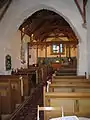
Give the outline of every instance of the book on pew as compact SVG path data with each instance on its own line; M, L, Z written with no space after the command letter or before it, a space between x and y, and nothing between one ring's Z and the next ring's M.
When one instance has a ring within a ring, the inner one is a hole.
M74 116L62 116L64 117L53 118L49 120L79 120L78 117Z

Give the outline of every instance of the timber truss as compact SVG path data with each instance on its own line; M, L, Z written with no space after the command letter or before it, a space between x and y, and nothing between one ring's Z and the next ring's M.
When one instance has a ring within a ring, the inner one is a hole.
M76 4L81 16L83 20L83 27L86 27L86 5L88 0L74 0Z

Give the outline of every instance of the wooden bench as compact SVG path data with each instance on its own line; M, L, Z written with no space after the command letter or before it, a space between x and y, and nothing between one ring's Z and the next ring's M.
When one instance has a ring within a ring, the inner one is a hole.
M54 79L86 79L86 77L82 75L83 76L53 76Z
M86 83L90 84L90 80L84 79L54 79L53 78L52 83L57 84L68 83L72 84L75 83L79 83L77 84L82 83Z
M0 80L0 87L1 101L1 113L4 114L10 113L15 109L16 105L16 104L20 104L22 102L21 91L21 85L20 80L16 79L16 78L12 80L13 79L8 79L10 80L6 79L2 78L4 79Z
M17 108L14 112L10 117L10 120L15 120L24 119L28 119L33 120L31 119L36 117L36 109L38 104L42 105L43 103L41 102L43 102L42 98L43 100L42 93L42 85L46 83L41 79L43 81L39 84L38 84L30 96L26 99L25 100L21 105L17 107ZM43 74L45 79L46 79L49 72L47 70L44 72L44 71L42 72L46 74ZM40 93L42 94L39 94Z
M40 71L38 67L32 67L28 69L18 69L17 72L13 72L14 75L27 75L28 76L28 80L31 85L32 88L33 84L35 84L36 85L39 81L39 73Z
M31 81L29 80L33 78L31 76L36 72L32 70L31 71L33 72L27 71L29 72L25 72L25 70L21 70L20 73L12 75L0 75L0 85L1 101L2 106L1 104L1 110L2 114L6 114L14 112L12 111L15 110L16 106L16 104L21 104L22 102L22 98L24 95L24 97L29 95L30 94L30 90L31 84L30 85ZM6 101L7 99L7 103Z
M37 67L32 67L30 68L26 68L22 69L24 68L20 69L17 69L17 71L13 73L16 74L28 74L32 72L34 72L39 68Z
M1 115L1 93L0 95L0 117Z
M76 92L74 91L79 92L85 92L83 91L88 92L90 92L90 80L85 79L85 77L83 76L66 76L68 77L64 76L60 76L60 78L58 75L58 78L53 78L52 80L52 84L50 86L50 90L53 91L68 92L66 91L71 92Z
M90 93L77 92L79 93L73 92L74 93L70 92L72 93L64 92L63 93L57 92L47 92L46 93L45 88L44 86L43 94L44 106L48 106L51 107L49 106L56 107L63 106L65 116L66 115L75 115L79 116L90 117ZM59 111L59 115L60 117L60 113ZM53 114L54 116L55 118L55 114ZM57 115L56 116L57 118Z
M50 87L46 86L50 89L47 91L54 92L90 92L90 84L86 83L59 83L55 84L57 83L53 83L48 86Z

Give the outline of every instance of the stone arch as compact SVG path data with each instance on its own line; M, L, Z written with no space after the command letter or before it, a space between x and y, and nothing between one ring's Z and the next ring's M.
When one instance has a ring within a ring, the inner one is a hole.
M47 6L43 4L40 4L38 5L28 9L21 14L21 16L19 16L18 21L17 30L19 27L23 22L23 21L33 14L37 11L41 10L42 9L47 9L53 11L63 17L69 24L73 30L77 37L80 43L81 39L80 36L77 31L75 27L72 23L69 18L59 11L54 8L50 6ZM28 12L31 11L30 13ZM21 17L24 16L23 18Z
M68 8L68 5L64 4L66 5L64 6L66 10L68 10L68 11L68 12L65 13L63 9L62 10L62 6L59 10L58 4L56 5L48 3L46 4L47 3L41 4L37 4L37 3L32 5L32 8L27 2L27 6L29 7L22 8L21 6L17 6L16 4L15 9L16 7L17 11L15 11L11 8L15 7L12 5L9 9L6 15L3 20L2 20L0 24L0 27L1 29L2 27L2 31L0 28L0 34L0 35L3 40L8 40L4 42L8 42L7 43L9 42L11 46L10 47L12 46L11 43L12 45L11 41L16 34L16 32L24 20L25 19L26 19L30 16L35 12L39 10L45 8L43 9L47 9L55 12L60 15L69 23L76 35L79 40L79 44L80 42L78 49L78 57L79 55L78 64L78 72L79 70L78 74L81 75L82 75L87 71L87 57L85 51L84 53L82 52L83 48L83 47L87 48L86 41L85 42L86 38L86 30L83 28L82 28L80 15L79 15L78 11L74 11L75 15L76 15L76 19L73 18L73 16L72 11L70 15L70 8L69 11ZM3 27L3 21L5 23L4 26L8 26L7 27ZM86 64L83 68L83 63L86 63ZM77 10L76 7L72 10ZM15 49L13 46L12 48L10 48L15 50ZM63 2L62 1L60 5L62 5ZM3 54L5 54L5 51L3 51ZM16 51L18 57L18 50L17 52ZM83 55L83 54L85 54L84 58ZM15 64L16 64L15 60L14 63ZM19 62L18 60L18 64L20 64ZM19 11L20 8L20 13ZM30 2L29 0L28 2ZM4 32L4 36L3 34ZM13 45L14 46L14 42Z
M19 27L23 22L23 21L36 12L42 9L45 9L53 11L63 17L69 24L73 30L79 41L80 43L81 41L81 39L75 27L72 23L69 18L59 11L52 7L41 4L38 5L33 8L30 8L25 11L20 15L23 16L24 16L22 20L22 17L19 17L19 20L18 29ZM78 62L77 66L77 68L78 70L79 59L77 59L77 64ZM77 53L79 57L79 51L78 53L79 50L77 46ZM31 13L28 12L31 11ZM78 72L79 71L77 71L77 72Z

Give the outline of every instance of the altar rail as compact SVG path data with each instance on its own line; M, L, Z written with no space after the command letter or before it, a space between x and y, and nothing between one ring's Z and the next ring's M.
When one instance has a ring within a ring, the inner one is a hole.
M53 76L54 79L86 79L86 76L81 75L79 76Z
M31 86L32 88L30 74L28 75L30 76L26 75L22 74L24 75L0 75L0 92L1 96L0 99L1 97L0 105L1 103L0 108L1 114L11 114L15 109L17 105L21 104L26 97L30 95L31 91ZM31 75L32 77L32 74Z
M1 93L0 95L0 120L1 120Z
M0 81L4 82L5 80L10 81L17 79L15 80L20 81L22 78L24 88L23 86L24 91L23 89L24 92L23 94L25 95L23 96L28 96L29 94L30 89L29 91L30 87L30 82L29 81L30 79L28 75L0 75Z
M29 120L27 119L31 120L35 120L37 116L36 115L37 110L36 112L37 104L40 104L40 102L42 106L42 86L43 85L38 85L38 86L34 91L26 100L27 101L22 102L24 103L20 105L14 112L10 117L8 120L24 120L26 119ZM40 93L41 93L41 94L37 94Z

